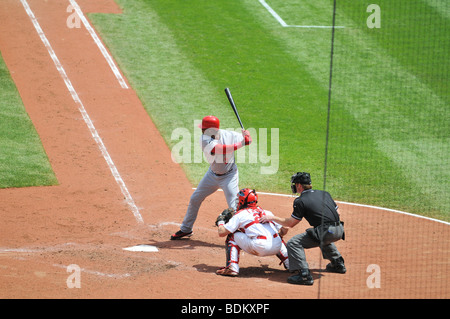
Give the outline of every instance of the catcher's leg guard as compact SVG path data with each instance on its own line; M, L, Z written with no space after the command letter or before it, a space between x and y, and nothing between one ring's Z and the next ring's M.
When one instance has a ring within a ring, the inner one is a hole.
M233 234L229 234L227 237L226 244L226 268L228 268L237 273L239 273L239 263L240 247L235 243Z
M276 255L280 260L280 265L283 264L284 268L288 270L289 268L289 262L287 249L284 240L282 240L282 243L280 251Z

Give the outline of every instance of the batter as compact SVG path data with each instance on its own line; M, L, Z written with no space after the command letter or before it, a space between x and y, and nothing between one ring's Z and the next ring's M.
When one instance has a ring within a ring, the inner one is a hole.
M218 118L214 116L207 116L202 119L202 123L198 126L202 129L202 133L200 141L202 150L210 166L191 197L187 210L179 231L171 236L171 240L180 239L184 237L190 237L193 233L193 226L196 220L199 209L204 199L219 189L223 190L229 208L237 209L236 195L239 191L238 183L239 179L238 169L235 160L234 153L237 149L250 144L252 141L249 131L243 130L241 134L237 132L224 130L220 130L220 122Z

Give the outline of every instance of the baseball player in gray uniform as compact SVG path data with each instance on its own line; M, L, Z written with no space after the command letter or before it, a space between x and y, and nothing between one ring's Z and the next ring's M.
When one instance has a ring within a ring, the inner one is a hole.
M202 119L200 127L202 130L201 141L201 146L207 160L211 165L200 182L190 199L186 214L180 227L180 230L171 236L171 240L176 240L185 237L190 237L193 232L193 226L197 217L199 209L204 199L216 191L220 188L223 190L227 201L228 207L236 209L237 205L237 194L239 191L239 178L238 169L235 162L234 152L238 149L251 143L252 139L248 131L243 130L242 134L233 131L221 130L219 119L214 116L207 116Z

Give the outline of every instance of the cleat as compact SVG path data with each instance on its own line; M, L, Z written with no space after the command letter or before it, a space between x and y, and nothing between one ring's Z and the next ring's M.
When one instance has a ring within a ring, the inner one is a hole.
M216 273L217 275L228 276L234 277L238 276L238 272L237 272L233 270L228 267L224 267L222 268L217 270Z
M346 268L344 263L344 259L341 257L331 261L326 267L326 270L329 272L344 274L346 273Z
M309 270L305 269L307 270L302 270L300 271L295 275L288 277L288 280L287 278L288 283L300 285L313 285L314 281L313 282L313 278L310 273Z
M344 264L338 264L332 265L334 264L330 263L326 266L326 270L329 272L344 274L346 273L346 268Z
M171 240L176 240L181 239L187 237L187 238L192 236L193 234L192 230L191 232L186 232L188 233L183 232L180 230L175 233L176 234L171 235Z

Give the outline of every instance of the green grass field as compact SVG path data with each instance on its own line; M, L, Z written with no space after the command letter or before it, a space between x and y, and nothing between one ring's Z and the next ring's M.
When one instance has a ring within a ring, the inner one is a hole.
M188 129L192 138L191 153L198 147L197 137L199 133L193 122L211 114L219 117L223 128L239 129L239 125L224 93L225 86L230 88L246 128L255 129L253 148L237 151L244 161L239 164L241 187L253 187L261 191L288 193L290 175L301 170L311 172L315 188L328 190L336 199L393 208L449 221L450 201L448 197L450 170L450 149L448 63L450 6L445 0L379 0L381 27L372 29L367 26L369 1L337 0L336 25L346 27L335 30L333 73L327 157L325 162L326 149L331 39L331 29L283 27L258 0L227 1L223 0L115 0L123 9L123 14L89 14L91 19L160 131L169 147L173 148L179 141L172 133L180 128ZM333 0L265 0L288 25L332 25ZM208 166L207 162L195 163L185 161L181 165L194 185L198 183ZM272 129L277 129L279 151L271 153L276 147L270 142ZM268 152L257 148L265 142L259 128L267 128ZM276 167L276 174L262 174L261 169L270 165Z
M378 1L381 11L381 28L369 29L366 23L368 1L337 1L336 25L346 28L336 29L326 182L324 176L331 38L331 29L283 28L257 0L230 1L118 0L124 11L122 15L91 14L90 17L134 87L170 148L179 142L171 136L176 128L186 128L195 136L194 121L210 114L218 115L224 128L239 128L238 124L223 92L225 87L230 87L246 129L279 128L279 164L276 174L261 174L261 167L269 166L258 157L257 163L240 163L240 184L263 191L288 193L290 174L300 170L310 171L316 188L326 187L337 199L382 206L449 220L450 205L447 193L450 168L449 161L449 89L448 85L449 7L444 1ZM302 2L291 0L266 0L288 25L332 25L333 2L329 0ZM182 163L190 180L196 185L204 173L207 163ZM192 141L192 148L197 147L197 141ZM268 154L273 147L269 143Z
M0 165L0 188L51 185L57 184L57 181L49 162L38 135L31 121L26 112L16 88L8 70L5 65L3 59L0 54Z

